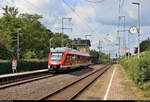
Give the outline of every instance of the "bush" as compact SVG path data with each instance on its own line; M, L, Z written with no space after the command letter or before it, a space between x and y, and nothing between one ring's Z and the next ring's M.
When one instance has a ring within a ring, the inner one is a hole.
M150 51L150 47L146 49L146 51Z
M35 59L31 59L29 60L22 60L18 62L17 71L19 72L30 71L35 70L46 69L47 67L47 60L46 59L42 60ZM9 60L0 60L0 74L5 74L12 73L11 61Z
M108 58L102 58L104 59L100 59L100 63L103 64L104 64L108 63L112 60Z
M136 84L141 88L144 88L145 84L144 83L148 81L150 78L150 52L148 52L140 54L140 59L137 59L137 56L131 56L129 60L126 58L126 57L120 60L120 64L124 67L125 70Z
M0 44L0 59L10 59L11 57L11 52L4 46Z
M33 51L28 51L24 54L23 58L27 59L36 58L37 57L35 52Z
M7 60L0 60L0 74L12 73L10 72L12 72L11 67L11 62Z

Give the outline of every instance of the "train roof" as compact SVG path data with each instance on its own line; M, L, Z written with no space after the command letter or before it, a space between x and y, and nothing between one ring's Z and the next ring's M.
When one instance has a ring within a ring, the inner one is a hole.
M77 50L65 47L57 47L59 48L51 49L50 49L52 53L55 52L62 52L67 51L67 53L72 54L74 54L84 56L91 56L87 53L80 52Z

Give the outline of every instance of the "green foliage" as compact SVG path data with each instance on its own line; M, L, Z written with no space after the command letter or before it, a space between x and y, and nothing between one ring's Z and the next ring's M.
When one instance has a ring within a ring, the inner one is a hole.
M9 51L11 55L12 56L16 56L17 42L17 34L19 34L20 46L20 53L22 60L25 57L29 50L35 52L37 58L42 58L47 56L47 53L49 49L49 35L48 35L50 31L46 30L48 29L42 25L39 21L42 17L42 16L35 14L34 15L28 14L20 14L17 18L16 16L18 13L17 9L13 7L8 7L7 5L4 9L3 7L4 12L4 16L1 18L0 19L0 36L1 40L0 41L0 45L2 45L1 49L2 53L0 53L0 56L4 55L6 49L8 53ZM5 58L10 58L6 56ZM1 58L3 59L2 56Z
M11 61L2 61L1 59L0 64L0 74L7 74L12 72L11 65Z
M91 59L92 57L92 62L95 63L100 63L104 64L110 62L111 60L105 53L96 51L97 50L90 50L90 55L92 56Z
M146 50L150 47L150 39L148 37L148 39L141 42L140 45L140 52L142 52ZM135 53L139 52L138 51L137 52L138 48L135 48Z
M0 44L0 59L10 59L11 57L11 52L9 51L8 50L5 46Z
M6 16L17 16L18 12L19 13L17 8L13 7L8 7L8 5L7 5L3 8L2 8L4 11L3 15Z
M66 35L61 33L55 33L50 40L51 46L51 48L61 47L62 41L62 37L63 39L63 46L66 46L71 48L73 43L73 40L69 39L69 36Z
M129 60L128 61L127 57L124 57L124 58L120 60L120 64L123 66L126 71L137 85L141 88L144 88L146 86L145 83L146 82L147 82L149 78L150 80L150 73L149 75L150 71L150 52L143 54L141 54L140 59L137 59L137 56L131 56Z
M34 58L42 58L40 59L47 57L47 53L49 52L49 45L51 42L51 47L55 48L56 47L60 47L61 45L61 40L63 36L63 38L64 46L76 48L76 47L72 45L73 41L74 40L69 39L69 38L67 35L59 33L55 33L55 34L49 30L43 25L42 25L40 21L39 21L42 17L41 15L33 14L29 14L25 13L23 14L19 14L18 9L14 7L10 7L6 6L7 7L3 8L4 12L3 14L4 16L0 18L0 39L1 37L0 43L1 47L0 48L1 52L0 53L0 59L9 59L13 56L16 56L17 46L17 35L19 35L19 41L20 53L20 57L21 59Z
M149 46L146 50L146 51L150 51L150 47Z
M95 57L99 57L99 52L95 50L90 50L90 55Z
M33 51L28 51L24 54L23 58L24 56L24 59L27 59L36 58L36 53Z

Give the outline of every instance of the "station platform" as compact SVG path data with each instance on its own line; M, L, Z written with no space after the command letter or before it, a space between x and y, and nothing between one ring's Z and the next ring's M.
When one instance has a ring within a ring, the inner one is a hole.
M9 74L6 74L0 75L0 79L11 77L22 76L32 74L40 73L47 72L49 70L47 69L43 69L41 70L37 70L31 71L21 72Z

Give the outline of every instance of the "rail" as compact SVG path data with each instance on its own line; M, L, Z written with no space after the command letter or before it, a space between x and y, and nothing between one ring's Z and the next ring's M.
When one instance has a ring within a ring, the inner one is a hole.
M49 94L49 95L46 96L41 98L40 100L73 100L75 98L81 93L95 81L102 75L110 68L112 64L109 64L105 66L85 76L67 85L62 88L59 89L54 92Z

